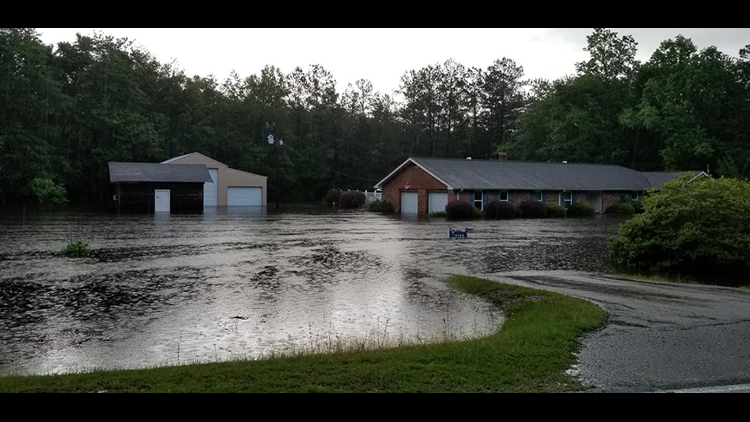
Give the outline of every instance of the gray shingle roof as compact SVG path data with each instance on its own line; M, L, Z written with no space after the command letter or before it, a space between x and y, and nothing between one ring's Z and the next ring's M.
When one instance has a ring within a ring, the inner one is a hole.
M653 188L658 188L670 181L674 179L679 175L686 172L641 172ZM702 173L701 171L691 171L690 173L696 176Z
M660 173L648 177L642 172L616 165L530 162L514 161L425 158L416 157L410 159L454 189L478 189L487 190L500 189L523 190L609 190L638 191L660 186L679 173Z
M211 183L212 179L205 165L199 164L171 164L149 163L109 162L110 182L114 183L127 182L160 182L183 183Z

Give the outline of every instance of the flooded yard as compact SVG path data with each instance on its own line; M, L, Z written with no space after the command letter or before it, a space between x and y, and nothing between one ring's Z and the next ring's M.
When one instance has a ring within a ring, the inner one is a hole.
M202 215L138 216L95 214L52 214L33 217L0 216L0 374L65 372L94 368L132 368L181 363L258 357L291 350L322 350L342 344L393 344L479 336L495 330L503 318L481 299L455 291L445 279L449 273L481 274L520 270L570 270L606 273L606 239L617 233L619 219L474 221L457 225L441 219L429 221L353 212L260 214L251 212L218 213ZM70 240L86 240L95 252L91 258L71 260L55 254ZM473 227L468 240L448 240L448 227Z

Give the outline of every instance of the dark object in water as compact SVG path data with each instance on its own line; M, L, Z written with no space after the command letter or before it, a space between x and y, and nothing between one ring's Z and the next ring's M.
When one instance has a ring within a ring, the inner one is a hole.
M247 320L248 318L249 317L240 316L236 316L231 318L232 319Z
M467 228L463 231L450 228L449 231L449 237L452 239L460 238L464 238L464 239L468 238L468 233L471 229Z

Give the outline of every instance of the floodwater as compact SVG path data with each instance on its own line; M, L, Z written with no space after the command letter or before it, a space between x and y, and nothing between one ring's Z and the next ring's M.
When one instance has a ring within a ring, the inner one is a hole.
M243 210L199 215L146 216L93 214L50 214L27 217L0 215L0 374L32 374L70 372L98 368L133 368L257 357L307 350L325 351L348 345L378 346L480 336L492 332L502 323L502 315L482 299L456 291L446 280L449 273L481 274L520 270L568 270L606 272L606 239L617 232L619 221L606 218L571 220L473 221L459 226L443 219L425 220L385 216L361 212L291 213L272 214ZM86 240L94 251L92 258L70 259L55 255L70 240ZM448 228L473 227L468 240L449 240Z

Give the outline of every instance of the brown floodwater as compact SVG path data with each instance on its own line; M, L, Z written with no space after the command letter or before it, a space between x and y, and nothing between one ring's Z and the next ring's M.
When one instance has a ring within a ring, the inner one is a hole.
M492 332L502 323L502 315L482 299L456 291L446 280L450 273L483 274L519 270L568 270L606 273L606 239L617 233L619 219L480 221L456 224L441 219L425 220L384 216L362 212L263 213L252 210L223 210L203 215L144 216L70 213L0 216L0 374L58 373L99 368L132 368L256 357L303 350L327 351L339 345L387 345L479 336ZM93 250L92 258L68 259L56 254L70 240L86 240ZM473 227L468 240L449 240L448 227Z

